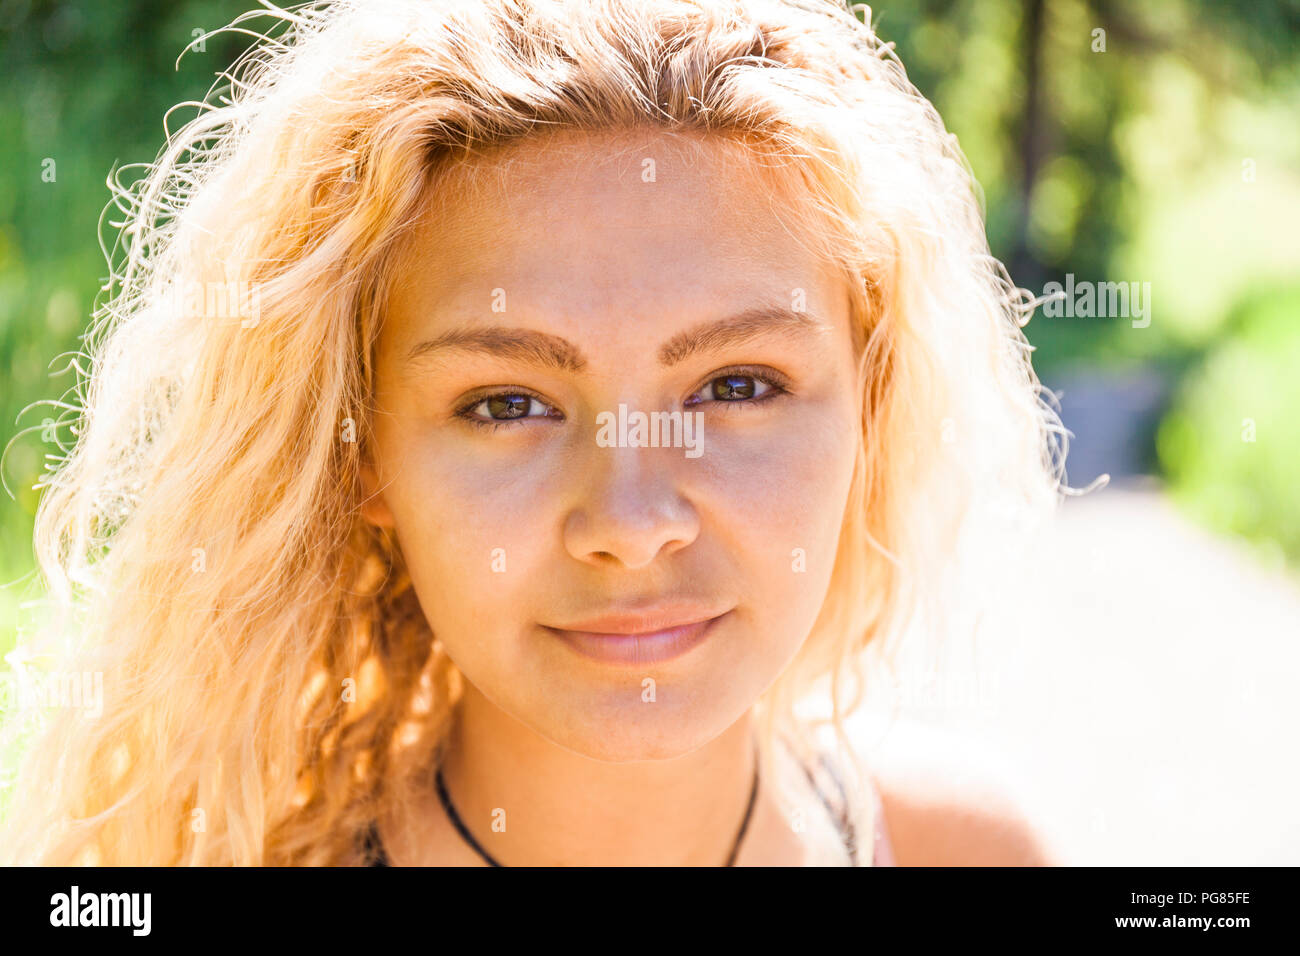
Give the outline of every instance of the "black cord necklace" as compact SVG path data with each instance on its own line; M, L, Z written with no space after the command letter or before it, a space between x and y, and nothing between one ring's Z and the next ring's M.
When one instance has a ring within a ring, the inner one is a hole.
M451 801L443 777L440 763L435 774L435 785L440 802L448 818L465 843L479 855L489 866L498 867L504 866L482 847L464 824ZM745 813L728 857L724 866L733 866L749 824L757 796L759 780L757 754L754 775Z

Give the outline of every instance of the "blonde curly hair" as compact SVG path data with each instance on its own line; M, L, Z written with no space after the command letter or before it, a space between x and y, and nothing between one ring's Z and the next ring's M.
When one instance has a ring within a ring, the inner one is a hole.
M111 180L120 220L108 289L88 334L76 405L59 423L76 437L45 479L34 539L49 609L13 658L24 674L104 673L109 691L96 721L63 708L11 712L6 730L26 740L10 788L0 859L14 864L325 865L354 862L357 833L420 783L447 728L461 679L421 613L394 536L362 519L359 469L368 446L374 348L394 257L443 170L546 130L644 127L709 135L792 174L804 198L793 210L852 281L863 434L831 586L817 623L792 664L756 705L768 757L776 739L807 739L795 707L819 681L829 680L836 733L864 696L863 650L900 634L918 606L941 607L955 580L989 562L975 517L1050 509L1060 489L1059 422L1043 399L1021 329L1034 305L989 254L978 192L953 136L870 26L870 10L826 0L345 0L247 12L227 27L259 37L136 181ZM183 290L230 288L225 303Z

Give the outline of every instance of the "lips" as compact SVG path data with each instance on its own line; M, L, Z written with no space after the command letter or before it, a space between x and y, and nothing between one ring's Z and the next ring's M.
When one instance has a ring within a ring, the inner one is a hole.
M710 620L726 612L725 608L696 604L680 605L649 605L560 625L556 629L579 632L621 635L642 635Z
M730 611L678 606L610 614L573 623L565 628L542 626L545 630L585 657L612 664L641 664L662 663L684 655L704 642L729 615Z

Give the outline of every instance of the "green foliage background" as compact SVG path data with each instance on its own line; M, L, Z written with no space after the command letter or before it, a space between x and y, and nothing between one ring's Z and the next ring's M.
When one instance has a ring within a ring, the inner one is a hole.
M985 194L990 242L1019 284L1035 291L1068 273L1085 280L1152 282L1154 315L1149 329L1135 329L1125 320L1035 318L1028 328L1043 381L1078 366L1150 365L1172 370L1181 382L1159 434L1160 467L1192 514L1224 530L1244 534L1300 559L1300 508L1292 477L1300 464L1300 297L1293 282L1300 276L1300 41L1300 6L1295 0L1234 4L1195 0L1154 0L1140 5L1102 0L912 0L877 4L873 20L961 141ZM74 382L64 353L77 349L105 271L99 216L110 196L104 181L114 167L153 160L164 139L163 114L175 103L203 98L214 78L250 41L235 33L210 38L176 62L186 45L252 6L252 0L133 0L121 3L0 1L0 416L5 421L4 496L0 505L0 654L12 648L22 602L37 596L30 537L41 471L55 447L41 435L52 408L31 403L59 398ZM1245 419L1254 420L1254 441L1242 441ZM169 123L174 129L193 113L182 109Z

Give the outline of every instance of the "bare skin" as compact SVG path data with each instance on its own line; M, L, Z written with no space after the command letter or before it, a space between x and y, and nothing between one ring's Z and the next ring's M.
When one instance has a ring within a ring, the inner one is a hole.
M996 764L954 734L900 720L883 745L873 749L870 765L882 801L888 833L899 866L1060 866L1065 859L1049 837L1050 831L1036 821L1037 811L995 768Z
M650 133L569 134L512 148L481 192L448 188L405 248L377 348L374 461L365 471L368 520L396 530L425 614L467 682L444 767L449 792L468 826L506 865L719 865L727 857L748 797L753 767L751 708L796 654L816 619L829 583L860 430L846 279L816 259L778 214L772 184L708 142ZM554 631L651 601L683 603L715 621L706 640L670 660L635 663L596 660L577 652ZM381 838L394 865L482 864L452 829L431 791L381 826ZM596 439L600 414L629 410L699 412L703 423L698 458L677 447L603 447ZM813 859L809 835L794 832L763 787L737 865L801 865ZM734 329L748 317L747 335L698 335L688 355L682 345L707 326ZM465 337L495 329L496 339L467 348ZM550 365L528 360L547 347L555 353ZM793 571L793 549L801 549L803 570Z

